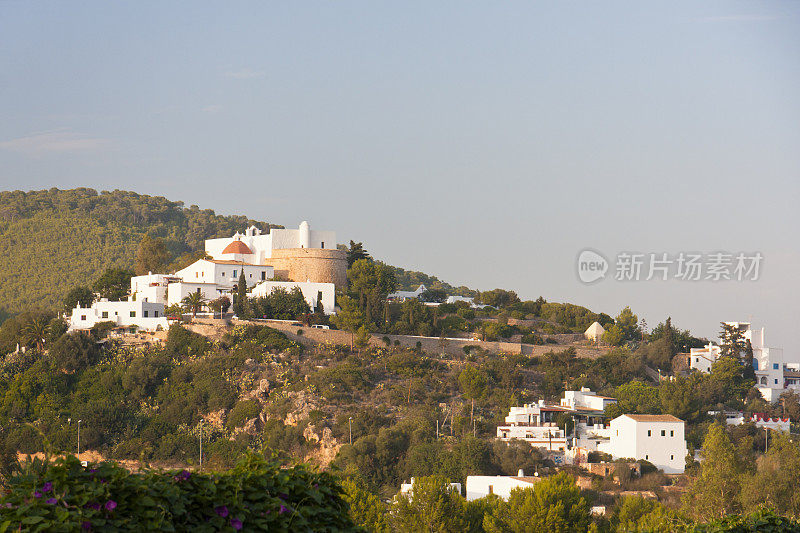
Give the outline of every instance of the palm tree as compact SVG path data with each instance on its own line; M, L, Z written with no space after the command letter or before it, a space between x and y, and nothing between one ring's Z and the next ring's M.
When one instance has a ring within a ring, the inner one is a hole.
M199 292L193 292L182 299L182 304L183 308L187 310L192 312L193 318L196 317L197 312L200 311L207 301L207 299Z
M45 317L38 316L30 319L22 328L22 336L26 345L35 347L37 351L42 352L43 348L49 328L49 324Z

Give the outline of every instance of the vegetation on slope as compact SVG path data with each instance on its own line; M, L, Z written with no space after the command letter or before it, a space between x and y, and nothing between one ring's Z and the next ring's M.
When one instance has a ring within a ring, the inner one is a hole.
M146 234L163 239L170 254L174 257L203 249L205 239L228 236L252 224L266 230L274 225L240 216L222 216L195 206L187 208L180 202L124 191L98 192L92 189L81 188L72 190L0 191L0 323L5 313L15 313L34 305L55 310L68 290L75 286L85 285L110 267L133 269L137 248Z

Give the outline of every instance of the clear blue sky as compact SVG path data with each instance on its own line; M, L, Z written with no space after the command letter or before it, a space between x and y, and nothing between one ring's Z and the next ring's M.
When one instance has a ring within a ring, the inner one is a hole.
M478 289L511 288L524 297L573 302L614 315L627 304L652 326L671 314L674 325L715 337L721 320L751 320L768 327L768 340L800 361L800 238L800 5L796 2L502 2L372 2L50 2L0 1L0 189L72 188L127 189L291 226L307 218L315 228L337 230L341 243L354 238L380 259ZM576 279L574 261L585 246L604 252L761 251L766 259L758 282L603 282L587 287Z

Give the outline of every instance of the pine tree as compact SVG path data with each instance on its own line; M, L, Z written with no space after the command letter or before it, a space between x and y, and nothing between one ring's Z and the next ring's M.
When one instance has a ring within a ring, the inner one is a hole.
M244 271L243 267L238 279L233 306L234 314L240 319L245 319L249 318L249 309L247 299L247 285Z

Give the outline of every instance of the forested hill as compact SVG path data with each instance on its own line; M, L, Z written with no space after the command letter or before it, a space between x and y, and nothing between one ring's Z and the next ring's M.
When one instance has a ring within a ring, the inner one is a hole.
M182 202L125 191L99 192L86 188L64 190L54 189L38 191L0 191L0 321L6 312L15 313L30 307L55 308L67 291L74 286L91 284L108 266L133 268L137 248L145 233L162 238L173 256L203 249L204 239L228 236L252 224L265 230L269 227L282 227L240 216L224 216L193 206L186 208Z

